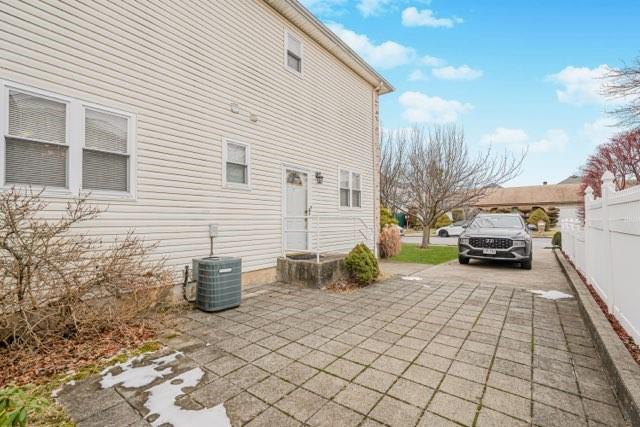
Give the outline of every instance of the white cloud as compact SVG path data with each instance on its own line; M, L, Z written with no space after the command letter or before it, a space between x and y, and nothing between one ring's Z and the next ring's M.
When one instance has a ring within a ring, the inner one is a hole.
M569 136L564 130L558 129L551 129L546 132L544 137L536 141L529 144L529 151L531 152L544 153L552 151L564 151L570 140Z
M406 120L412 123L444 123L457 121L459 115L463 114L469 111L474 107L470 104L461 102L456 100L448 100L435 96L432 97L420 92L408 91L399 96L399 102L404 109L403 116Z
M563 86L563 88L556 90L556 94L560 102L574 105L599 104L604 102L604 98L601 93L602 89L602 79L610 70L609 65L603 64L593 68L568 66L559 72L548 76L547 80Z
M375 44L365 35L357 33L344 27L343 25L335 23L330 23L326 25L370 64L375 67L386 69L392 68L412 62L415 58L415 51L411 48L392 41L386 41L380 44Z
M422 81L424 81L428 79L426 75L419 69L414 69L409 75L407 79L411 82Z
M322 16L332 16L343 15L347 11L345 7L347 0L301 0L301 3L312 12L317 15Z
M446 61L440 58L428 55L425 55L420 59L421 63L427 66L434 67L441 67L445 65L446 65Z
M540 140L531 141L529 136L523 129L514 129L499 127L493 132L482 136L480 142L484 144L492 144L501 145L512 151L520 152L526 149L530 152L535 153L544 153L552 151L564 151L570 140L568 135L564 130L558 129L548 129Z
M459 67L450 66L442 67L433 69L432 72L434 76L440 79L449 80L473 80L478 78L482 76L483 72L481 70L473 69L467 65L463 65Z
M501 127L497 127L493 133L483 135L480 140L481 143L486 144L497 144L511 146L523 147L529 139L529 136L521 129L513 129Z
M604 116L593 121L585 123L582 130L584 139L594 145L598 145L606 142L615 134L620 131L616 126L616 121L610 117Z
M383 13L386 6L391 3L391 0L359 0L357 7L361 14L365 17L377 15Z
M464 22L461 18L456 17L448 18L440 18L436 17L433 11L429 9L418 10L416 7L410 7L403 10L402 15L402 25L408 27L417 27L421 26L438 28L437 27L451 28L455 25Z

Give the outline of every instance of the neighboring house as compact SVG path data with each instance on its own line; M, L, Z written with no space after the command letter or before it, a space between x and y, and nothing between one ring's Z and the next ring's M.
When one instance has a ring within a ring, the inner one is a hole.
M45 188L51 214L55 216L69 199L91 192L90 201L109 209L97 220L86 225L86 231L112 239L132 228L147 240L160 242L156 254L165 257L177 273L195 258L209 255L209 224L218 226L212 249L215 254L242 257L245 283L272 281L277 258L287 250L314 249L313 219L284 220L286 216L318 215L327 219L317 230L342 226L349 230L348 236L326 235L321 246L346 251L356 237L375 247L379 211L378 96L394 90L386 81L295 0L244 0L200 2L34 2L6 2L1 5L0 59L0 175L4 187L31 185ZM283 235L283 225L298 231Z
M580 189L580 183L573 184L562 184L513 187L496 188L489 190L485 196L475 203L475 207L487 211L506 210L516 210L524 212L531 211L536 208L541 208L546 211L550 208L555 207L560 210L559 215L560 220L567 218L577 218L577 209L581 202Z

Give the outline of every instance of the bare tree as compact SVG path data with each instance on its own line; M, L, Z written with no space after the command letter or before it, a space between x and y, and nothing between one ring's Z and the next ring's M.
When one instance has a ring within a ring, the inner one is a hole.
M637 57L631 65L623 64L622 68L612 69L605 78L604 91L606 95L613 99L620 99L624 102L611 112L620 118L619 125L635 128L640 127L640 57Z
M380 144L381 144L380 181L380 198L382 206L394 210L399 210L404 203L405 192L403 191L404 173L406 159L407 135L405 131L401 130L382 130Z
M455 208L462 208L472 205L486 193L487 189L513 179L520 173L526 152L519 156L510 155L506 150L503 155L494 155L491 148L474 156L470 153L465 141L463 130L455 125L435 126L428 130L416 127L407 132L407 162L404 174L406 186L416 218L423 228L423 233L421 247L426 248L430 242L430 231L437 218Z

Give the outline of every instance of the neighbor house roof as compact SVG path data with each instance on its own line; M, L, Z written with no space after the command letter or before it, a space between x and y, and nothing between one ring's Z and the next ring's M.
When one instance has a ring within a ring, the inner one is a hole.
M379 88L381 94L391 93L394 89L393 86L383 77L378 73L334 33L321 22L297 0L263 0L270 6L298 27L318 43L330 52L373 86Z
M514 187L496 188L488 190L487 194L476 203L477 207L504 206L514 207L524 205L532 206L537 205L568 204L576 204L580 202L580 184L567 184L545 185Z

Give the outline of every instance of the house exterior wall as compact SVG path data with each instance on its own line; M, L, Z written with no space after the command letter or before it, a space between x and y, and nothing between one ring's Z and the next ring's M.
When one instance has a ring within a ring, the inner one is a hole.
M377 129L377 94L371 85L262 2L254 0L218 0L214 2L164 1L68 1L3 2L0 6L0 80L135 114L135 198L90 196L92 201L107 210L99 219L83 225L86 231L111 240L131 229L148 240L160 242L154 256L164 256L176 270L209 253L208 224L217 223L219 235L213 243L216 255L241 256L245 273L273 267L282 251L283 165L293 165L309 170L313 215L358 216L375 231L378 202L375 133ZM250 190L223 187L222 167L223 141L227 139L250 145ZM361 173L362 208L339 208L338 173L340 167ZM304 42L303 77L286 70L283 62L285 29L293 31ZM73 194L49 196L48 215L57 216ZM318 185L313 177L316 171L322 172L325 181ZM237 104L239 113L232 113L230 105Z

